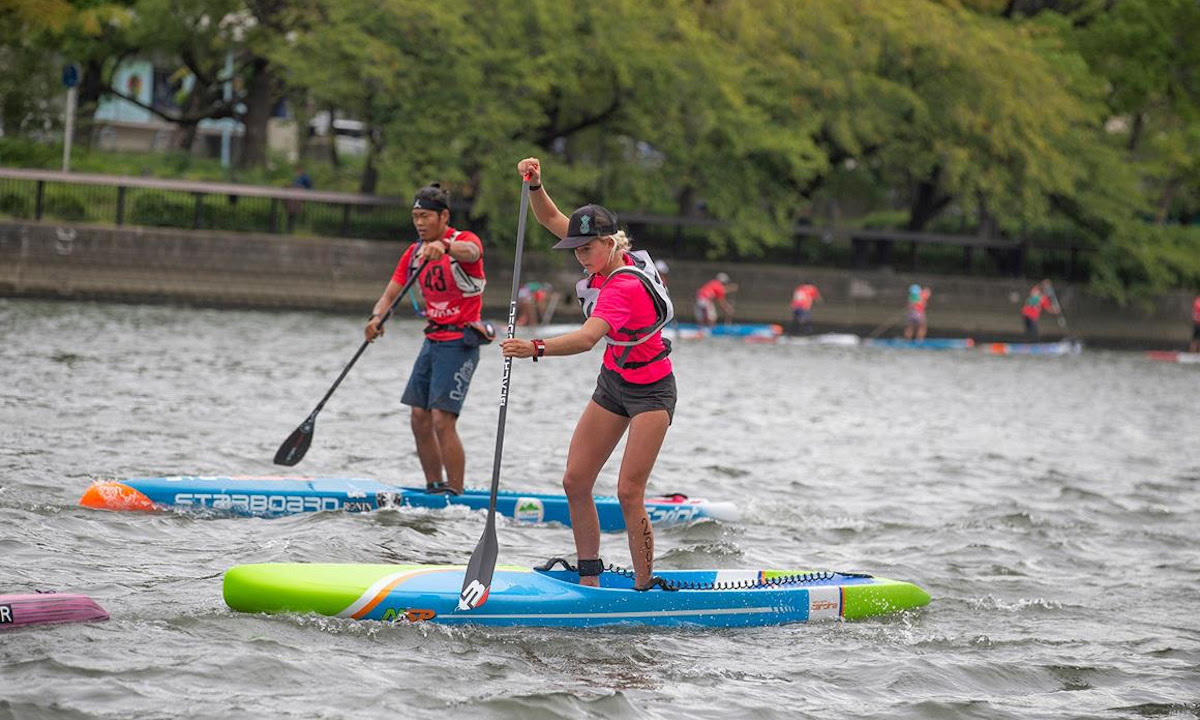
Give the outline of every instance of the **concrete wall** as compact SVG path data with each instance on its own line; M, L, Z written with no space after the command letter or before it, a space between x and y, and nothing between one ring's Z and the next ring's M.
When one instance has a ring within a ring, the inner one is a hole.
M0 220L0 296L146 302L176 302L210 306L330 310L366 314L386 284L404 245L397 243L149 228L65 225ZM695 289L722 269L740 286L735 296L736 321L788 323L791 289L801 281L814 282L826 298L813 311L817 330L895 335L902 329L906 289L913 281L933 288L928 314L930 336L972 336L978 340L1019 339L1022 329L1018 312L1030 281L867 271L814 269L785 266L676 261L670 258L669 281L680 318L690 320ZM1150 308L1120 308L1063 282L1056 284L1070 333L1094 345L1169 348L1185 348L1191 332L1191 294L1180 292L1161 297ZM571 296L580 271L571 253L527 251L521 278L551 282L565 294L554 322L578 321L581 317ZM512 273L512 256L495 249L489 252L485 315L497 321L506 318ZM1050 340L1061 335L1053 316L1043 316L1042 335Z

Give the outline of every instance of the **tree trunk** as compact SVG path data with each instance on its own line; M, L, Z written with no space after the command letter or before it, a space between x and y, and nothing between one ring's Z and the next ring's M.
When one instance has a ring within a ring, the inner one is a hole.
M246 112L243 118L244 131L238 165L238 169L265 168L267 161L267 136L271 107L275 98L272 68L266 58L255 57L250 64L251 72L245 100Z
M1140 145L1141 137L1143 133L1145 122L1145 117L1143 113L1134 113L1134 121L1130 131L1130 136L1127 146L1127 150L1131 153L1136 153Z
M194 143L196 139L198 130L198 122L182 122L177 124L176 139L176 148L180 151L190 155L193 149Z
M340 168L340 158L337 151L336 134L334 127L334 122L336 118L336 107L330 105L328 109L329 117L328 135L329 137L329 150L331 163L334 168Z
M939 195L938 189L940 173L940 169L935 169L929 178L917 182L910 205L910 216L906 229L910 231L921 231L951 202L952 198L946 195Z
M377 143L374 138L377 133L376 128L368 128L366 137L367 143L367 152L365 164L361 178L359 190L361 194L371 195L375 194L378 177L378 171L376 167L376 157L378 153Z
M289 98L292 106L293 115L296 126L296 146L297 162L302 165L307 161L308 151L309 127L311 121L307 89L293 93Z
M105 88L102 64L97 60L87 60L82 67L76 107L73 143L76 147L86 150L92 147L95 124L95 113Z
M1159 201L1155 221L1156 225L1162 225L1166 224L1179 184L1177 179L1173 178L1167 182Z

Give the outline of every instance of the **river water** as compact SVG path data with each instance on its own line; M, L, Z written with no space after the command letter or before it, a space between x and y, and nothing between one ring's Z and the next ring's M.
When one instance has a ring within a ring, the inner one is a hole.
M0 299L0 592L73 591L93 595L113 616L105 623L27 628L0 634L0 718L850 718L1200 718L1200 368L1147 361L1137 354L1086 351L1078 357L998 357L973 351L929 352L708 341L680 342L674 355L681 399L650 489L739 502L746 517L739 524L708 522L657 532L659 567L834 568L914 581L932 593L933 603L919 611L868 621L736 630L604 630L479 629L234 614L221 601L221 574L233 564L268 561L466 563L483 528L483 513L405 510L263 519L110 513L78 508L77 499L92 479L175 474L277 474L272 454L323 395L360 342L362 317ZM404 319L366 353L318 418L314 444L297 470L314 476L356 476L406 484L422 482L399 394L421 338L417 322ZM502 476L505 488L556 491L571 430L592 389L600 355L514 364ZM502 362L493 345L486 348L459 427L469 454L468 485L490 482ZM530 564L573 551L569 529L500 524L501 563ZM603 557L627 566L624 537L606 535ZM612 493L615 473L607 468L596 490Z

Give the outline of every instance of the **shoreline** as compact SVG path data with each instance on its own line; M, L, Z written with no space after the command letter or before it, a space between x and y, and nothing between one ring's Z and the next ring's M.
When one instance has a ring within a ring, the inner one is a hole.
M0 297L184 305L230 309L305 310L364 314L384 290L404 243L139 227L116 227L37 222L0 221ZM979 343L1024 341L1019 309L1031 280L677 260L666 258L671 270L668 279L680 321L691 321L694 290L721 270L729 273L741 289L733 296L736 323L777 323L789 330L791 289L801 282L816 283L825 299L813 309L813 333L842 332L891 338L902 333L905 289L913 282L934 288L928 310L928 337L972 337ZM1157 298L1146 307L1124 307L1088 295L1084 289L1068 283L1056 283L1069 331L1063 334L1054 315L1043 315L1041 340L1049 343L1067 336L1094 348L1185 350L1191 337L1191 293L1180 291ZM563 296L553 321L576 322L582 317L570 296L580 272L569 254L527 249L522 277L552 283ZM512 255L489 247L488 286L484 296L484 314L494 321L506 319L511 282Z

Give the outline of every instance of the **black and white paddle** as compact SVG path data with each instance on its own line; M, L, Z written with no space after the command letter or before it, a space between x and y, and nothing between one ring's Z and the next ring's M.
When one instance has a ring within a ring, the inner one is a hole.
M470 610L478 607L486 601L491 584L498 555L498 543L495 525L496 509L512 363L512 357L504 357L497 434L496 439L488 511L484 531L469 561L465 573L458 606L458 610ZM522 185L513 275L508 318L507 339L515 337L515 323L530 186L530 178L526 176Z
M274 458L274 463L278 465L294 466L304 457L312 441L316 417L350 370L372 341L364 341L328 391L308 417L280 446ZM379 320L378 327L382 327L392 315L403 298L416 281L428 262L426 258L409 277L387 310Z

